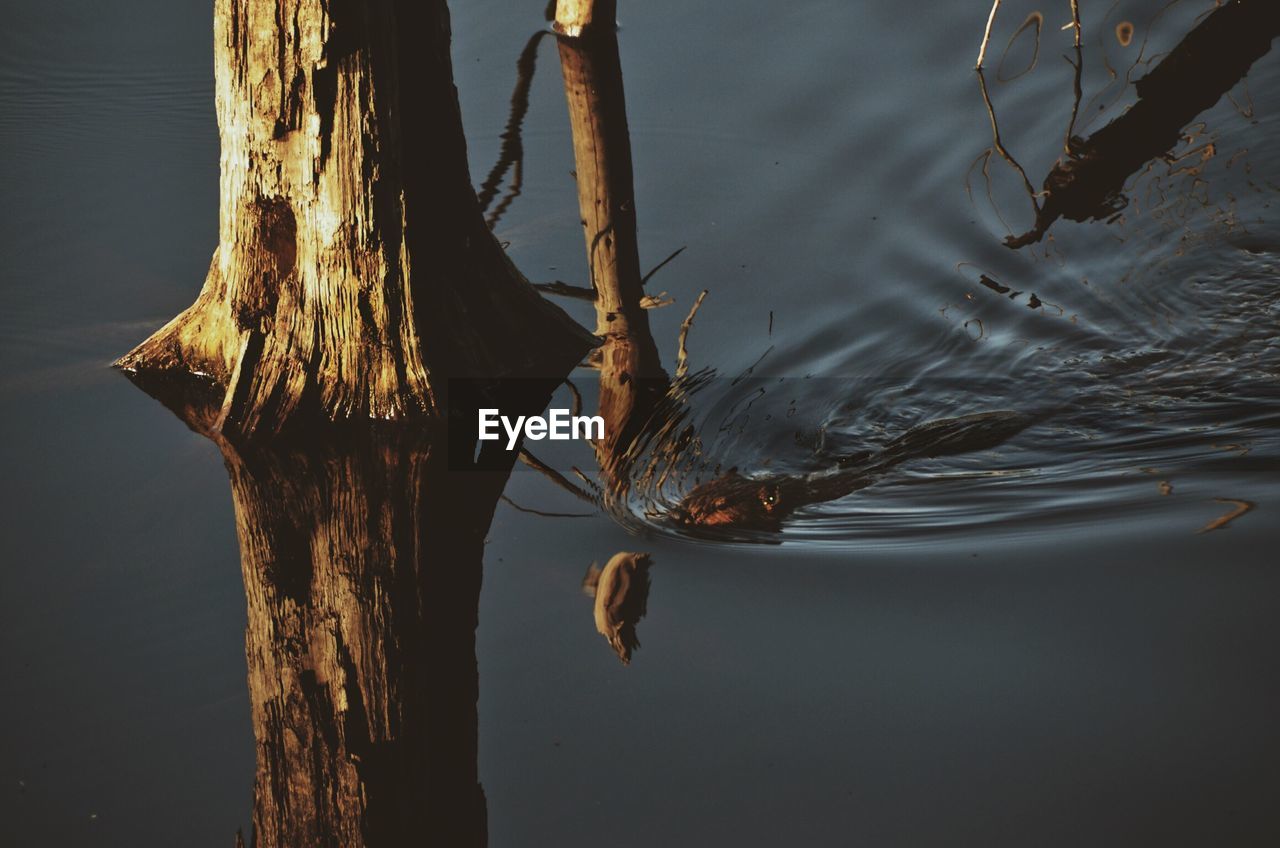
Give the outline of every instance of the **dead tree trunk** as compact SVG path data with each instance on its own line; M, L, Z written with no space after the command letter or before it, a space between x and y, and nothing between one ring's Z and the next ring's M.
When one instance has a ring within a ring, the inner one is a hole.
M265 848L428 845L479 846L486 842L486 807L477 772L477 676L475 638L484 538L507 474L451 470L439 445L367 438L305 451L238 449L221 440L232 485L248 610L246 658L257 758L253 814L253 844Z
M579 204L597 318L596 333L605 339L600 352L600 415L606 420L605 437L596 447L602 470L610 483L623 482L629 450L657 400L664 396L668 385L642 304L643 286L639 255L631 150L612 2L559 1L555 28L561 33L559 50L574 147Z
M458 103L452 80L448 11L443 0L217 0L215 7L216 102L222 143L220 237L203 291L193 305L117 363L142 383L157 376L192 375L214 385L224 398L219 424L227 433L270 434L298 421L433 416L442 409L443 376L506 377L561 371L585 352L590 338L557 309L541 299L508 260L484 224L470 180Z

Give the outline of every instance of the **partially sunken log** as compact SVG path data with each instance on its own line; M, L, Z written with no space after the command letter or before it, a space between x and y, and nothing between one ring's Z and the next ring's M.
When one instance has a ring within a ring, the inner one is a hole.
M236 447L221 441L232 485L248 610L246 655L257 759L251 844L261 847L446 845L464 848L486 844L486 804L477 773L477 674L475 636L485 534L507 474L452 470L439 444L363 437L306 451Z
M117 363L146 388L174 386L174 375L193 375L225 396L218 427L229 434L271 434L291 423L349 419L403 419L440 413L444 376L499 378L560 372L589 349L589 336L538 295L509 261L484 224L469 177L459 108L452 80L448 12L443 0L217 0L215 7L216 102L222 143L220 234L204 288L194 304Z

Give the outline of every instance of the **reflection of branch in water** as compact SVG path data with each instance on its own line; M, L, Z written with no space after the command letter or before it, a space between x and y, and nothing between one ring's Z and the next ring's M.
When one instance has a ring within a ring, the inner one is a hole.
M994 0L986 23L975 67L979 72L983 69L985 58L996 16L1002 0ZM1081 45L1081 24L1078 5L1078 0L1071 0L1070 4L1072 17L1071 25L1074 29L1074 44L1078 49Z
M571 413L575 417L581 415L583 404L583 399L581 394L576 385L570 379L565 379L564 384L571 394L573 402Z
M1254 106L1247 79L1246 79L1242 86L1244 99L1248 106L1241 106L1235 99L1229 91L1227 94L1227 98L1240 116L1247 120L1253 120L1255 113Z
M993 147L1007 163L1016 170L1020 176L1036 214L1040 214L1040 207L1036 199L1036 192L1024 169L1006 149L1001 138L997 119L992 102L989 95L984 73L979 68L977 75L979 81L981 94L989 116L993 137Z
M1005 83L1014 81L1031 72L1037 64L1044 18L1042 13L1037 11L1029 14L1021 26L1011 35L997 67L996 75L999 82ZM1034 28L1033 54L1026 67L1012 76L1004 76L1004 65L1015 42L1022 33L1029 28Z
M590 301L594 301L596 296L594 288L574 285L558 280L547 283L533 283L534 287L543 292L569 298Z
M993 148L987 148L972 161L965 174L964 185L967 197L970 203L974 203L974 197L972 189L972 170L980 162L982 163L981 172L989 206L1007 232L1012 233L1012 228L1002 214L994 196L990 165L992 156L995 152Z
M1071 115L1064 134L1064 153L1068 155L1074 155L1074 133L1083 94L1082 80L1083 64L1083 57L1081 48L1077 42L1075 49L1075 62L1068 61L1073 65L1073 103Z
M1254 62L1270 50L1271 42L1280 32L1280 5L1273 0L1238 0L1218 8L1198 25L1149 73L1135 84L1138 101L1123 114L1085 140L1071 143L1072 153L1055 165L1043 183L1045 200L1037 214L1034 227L1023 235L1006 239L1006 245L1016 249L1041 240L1058 217L1079 221L1106 219L1123 209L1129 200L1123 194L1125 181L1150 160L1163 155L1178 144L1185 126L1214 104L1247 73Z
M677 257L685 250L687 246L682 246L674 251L655 266L649 271L642 276L641 281L642 286L646 284L658 271Z
M529 96L536 65L538 44L548 32L544 30L536 33L530 38L517 60L517 81L511 97L510 113L506 127L501 136L502 141L499 158L478 191L477 195L482 213L488 210L508 170L513 171L511 184L507 193L486 219L490 229L494 228L511 203L520 193L522 187L523 163L522 125L529 106Z
M688 364L687 337L697 313L709 290L704 289L700 293L687 316L681 324L678 340L678 347L676 373L677 378L684 377L688 370Z
M596 513L566 513L545 511L522 506L506 495L502 495L501 500L512 508L520 512L548 518L588 518L595 517Z
M1256 504L1246 500L1215 498L1216 502L1230 505L1234 508L1229 512L1213 520L1200 529L1197 533L1205 533L1225 528L1234 521L1254 509Z
M599 484L589 477L577 466L573 466L571 469L574 474L583 484L599 494L600 490Z
M557 471L539 459L526 449L522 448L519 455L520 461L527 466L542 474L556 485L583 501L594 505L598 503L598 499L574 484Z
M1096 40L1102 65L1111 80L1093 94L1083 108L1086 129L1100 115L1117 102L1103 103L1114 87L1122 94L1133 81L1133 75L1141 68L1148 68L1160 54L1148 54L1148 47L1153 33L1163 17L1184 0L1166 0L1165 4L1143 25L1143 36L1136 55L1124 69L1123 75L1112 65L1107 47L1110 42L1100 30ZM1120 46L1126 48L1133 44L1136 28L1131 21L1120 21L1115 30L1116 39ZM1106 21L1121 6L1121 0L1114 0L1110 8L1099 20Z
M993 4L991 8L984 32L975 66L977 70L981 71L984 65L986 52L992 30L1001 0L993 0Z

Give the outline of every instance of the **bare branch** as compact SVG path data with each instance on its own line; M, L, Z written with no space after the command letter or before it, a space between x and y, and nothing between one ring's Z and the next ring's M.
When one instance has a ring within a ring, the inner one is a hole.
M686 344L688 333L692 326L694 318L709 290L704 289L699 295L685 320L682 322L679 335L676 374L677 378L682 377L686 374L688 369Z

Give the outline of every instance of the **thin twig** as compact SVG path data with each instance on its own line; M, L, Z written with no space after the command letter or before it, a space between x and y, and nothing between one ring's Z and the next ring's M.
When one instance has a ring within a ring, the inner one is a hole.
M533 283L534 288L547 293L582 300L594 301L596 296L593 288L576 286L557 280L547 283Z
M589 518L594 517L594 513L566 513L548 512L522 506L517 503L505 494L500 498L510 506L518 511L543 517L556 518Z
M640 285L643 286L663 267L670 262L686 249L687 245L676 250L641 277Z
M583 404L582 395L573 382L568 379L564 379L564 384L569 390L573 398L573 405L571 414L575 417L581 415Z
M687 337L695 316L708 292L705 288L699 295L686 318L681 325L678 341L677 363L675 375L678 379L687 373L688 367L687 360L688 356L686 347Z
M1036 199L1036 191L1023 168L1005 148L1000 135L997 118L988 91L983 72L979 69L977 73L979 79L981 94L989 116L993 134L993 144L997 152L1019 173L1036 212L1038 214L1040 210L1039 204Z
M523 179L523 161L522 124L529 107L529 96L536 65L538 44L549 32L542 30L532 35L526 44L517 61L517 80L511 97L508 121L501 138L500 156L477 192L481 211L486 212L493 201L508 170L514 169L514 175L508 191L487 219L490 230L494 228L503 214L521 190Z
M994 0L985 29L976 64L975 69L980 71L983 67L987 48L998 9L1002 0Z
M1078 43L1075 49L1076 58L1074 63L1073 92L1074 97L1072 113L1064 137L1064 152L1068 155L1074 155L1072 140L1082 98L1082 66L1083 62L1081 49Z
M1215 498L1215 502L1226 504L1234 507L1231 511L1213 520L1200 529L1197 533L1205 533L1224 528L1240 517L1254 509L1257 505L1250 501L1238 499Z
M640 307L643 309L655 309L664 307L675 303L674 298L669 297L666 291L664 291L656 295L645 295L640 300Z
M599 491L599 486L579 468L574 465L571 469L577 477L587 485L598 491Z
M517 197L521 194L523 186L523 159L517 159L512 168L512 175L509 187L492 211L486 218L486 223L491 230L495 229L502 217Z
M597 499L571 482L557 471L544 463L526 449L522 449L519 455L520 460L529 467L539 472L561 488L578 498L593 505L597 504Z
M531 283L536 289L549 294L580 300L595 301L596 294L593 288L573 285L557 280L546 283ZM644 295L640 300L639 306L643 309L654 309L671 305L675 301L664 291L656 295Z

